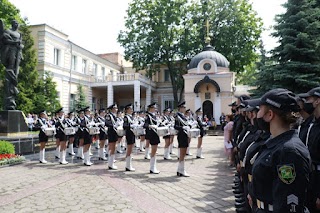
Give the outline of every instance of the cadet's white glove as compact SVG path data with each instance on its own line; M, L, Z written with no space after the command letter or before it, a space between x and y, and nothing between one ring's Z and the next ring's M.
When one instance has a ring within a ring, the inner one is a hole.
M135 123L134 123L130 125L132 128L136 128L138 125Z
M157 125L149 125L150 128L155 129L157 128Z
M183 129L186 130L190 130L190 127L188 126L183 126Z

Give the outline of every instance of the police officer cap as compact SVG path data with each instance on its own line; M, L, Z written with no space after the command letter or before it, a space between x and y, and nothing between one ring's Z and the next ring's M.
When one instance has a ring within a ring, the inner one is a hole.
M186 113L188 113L192 110L188 109L187 108Z
M168 107L164 109L163 112L171 112L172 111L170 107Z
M38 114L40 115L43 114L47 114L46 111L47 110L40 110Z
M300 108L297 102L297 98L295 94L292 92L286 89L278 88L279 89L274 89L269 91L262 96L259 105L268 105L281 110L283 111L292 112L297 112L301 109Z
M182 102L177 105L178 108L182 108L185 107L185 101Z
M201 107L197 109L196 112L199 113L197 112L202 112L202 111Z
M105 108L100 108L99 111L99 113L105 112Z
M58 109L55 113L65 112L63 110L63 109L64 108L62 108Z
M154 102L152 103L146 107L150 108L157 108L157 106L156 102Z
M145 114L145 111L140 111L137 113L141 114Z
M234 102L228 105L228 106L232 107L233 106L237 106L236 102Z
M84 112L84 109L80 109L76 112L79 114Z
M90 107L88 106L83 109L85 111L90 111Z
M125 109L126 110L130 108L133 109L133 106L131 102L130 104L128 104L124 107Z
M255 110L259 110L259 105L261 100L259 99L261 98L256 98L258 99L251 99L244 101L248 104L247 105L245 109L245 111L250 112Z
M106 109L112 110L110 109L117 108L117 104L113 104L111 105Z
M67 114L69 115L74 114L74 113L75 112L71 111Z
M308 93L299 94L299 97L303 98L312 97L310 96L315 96L320 98L320 87L315 87L317 88L314 88L307 92Z
M242 102L251 98L250 97L249 95L240 95L238 96L234 96L237 98Z

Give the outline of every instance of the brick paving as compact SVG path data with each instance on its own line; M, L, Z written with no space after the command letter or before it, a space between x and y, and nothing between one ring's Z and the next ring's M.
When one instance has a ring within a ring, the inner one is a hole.
M186 162L186 168L191 177L176 177L177 159L174 155L173 160L163 161L163 140L158 150L157 166L161 174L149 174L149 161L144 159L144 155L136 150L133 155L133 165L136 170L135 172L125 172L125 154L116 154L118 170L114 171L107 170L107 163L97 160L95 147L91 148L94 154L91 159L95 163L90 167L83 166L83 162L73 157L67 157L68 165L60 165L54 158L54 152L46 152L48 164L38 164L38 154L26 156L27 162L19 165L0 167L0 212L79 212L138 212L173 212L236 212L233 207L234 199L231 189L234 171L229 167L224 152L222 136L206 136L203 141L203 152L205 159L195 159L197 139L192 139L191 146L192 156L188 156Z

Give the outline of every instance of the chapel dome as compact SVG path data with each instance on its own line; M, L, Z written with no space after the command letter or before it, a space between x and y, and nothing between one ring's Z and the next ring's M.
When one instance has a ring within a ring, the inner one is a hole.
M188 66L188 70L195 68L197 68L198 64L204 59L211 59L215 61L217 65L217 67L223 67L228 68L230 63L229 62L226 58L225 56L224 56L220 53L216 51L214 51L214 49L211 45L207 45L202 52L198 53L197 55L192 58Z

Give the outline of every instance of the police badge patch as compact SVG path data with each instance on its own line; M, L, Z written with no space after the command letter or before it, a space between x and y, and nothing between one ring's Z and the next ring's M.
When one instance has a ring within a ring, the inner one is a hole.
M278 175L281 181L287 184L289 184L293 183L296 177L296 175L295 168L293 164L289 164L287 165L278 165L277 167L278 171Z

